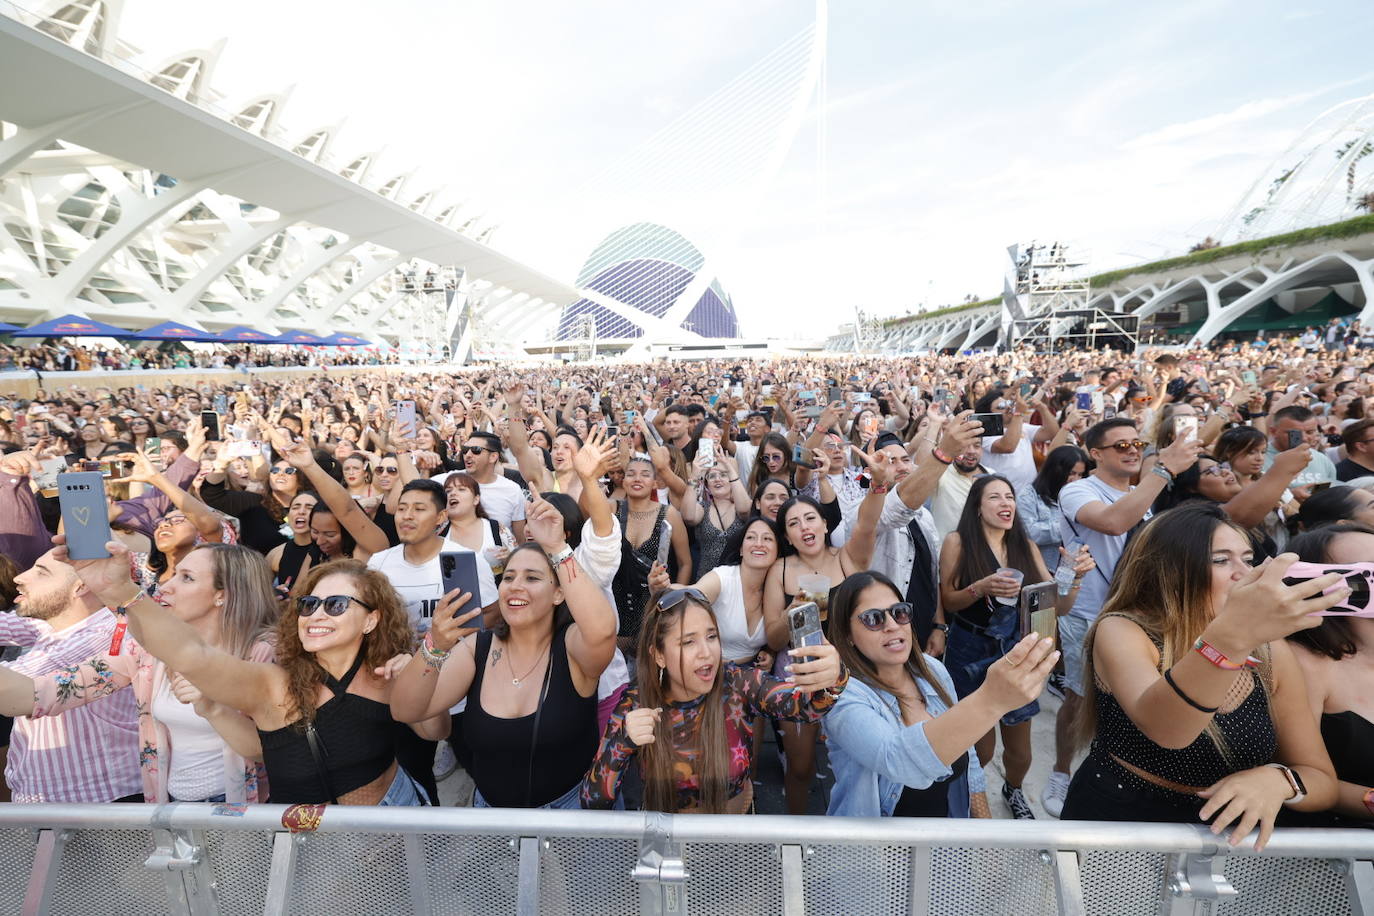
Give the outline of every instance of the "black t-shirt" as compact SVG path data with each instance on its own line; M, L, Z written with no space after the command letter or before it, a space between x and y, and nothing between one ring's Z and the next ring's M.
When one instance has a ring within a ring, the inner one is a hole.
M1374 475L1374 470L1357 463L1349 458L1341 460L1335 467L1336 475L1338 482L1346 482L1361 477Z

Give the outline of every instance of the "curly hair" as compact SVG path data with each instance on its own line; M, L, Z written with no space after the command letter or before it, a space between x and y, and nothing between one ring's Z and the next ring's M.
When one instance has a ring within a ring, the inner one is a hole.
M394 656L415 651L415 633L404 603L386 576L353 559L339 559L311 568L293 589L288 607L278 622L277 633L278 664L285 670L288 678L288 697L297 719L291 724L303 730L314 720L318 690L324 683L327 672L301 644L294 599L311 594L322 579L332 575L346 575L354 581L360 600L378 612L380 618L377 627L362 639L360 649L364 656L363 667L368 670L381 666Z

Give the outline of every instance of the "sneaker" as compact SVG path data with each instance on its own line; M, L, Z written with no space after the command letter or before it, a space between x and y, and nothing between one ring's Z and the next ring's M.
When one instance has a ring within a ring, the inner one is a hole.
M1047 692L1062 701L1065 700L1066 678L1063 673L1057 671L1051 673L1048 679L1047 686Z
M456 756L447 741L440 741L438 747L433 768L433 774L437 782L441 781L452 775L458 767Z
M1055 818L1060 817L1065 800L1070 781L1070 775L1054 771L1051 775L1042 793L1041 801L1045 811Z
M1002 795L1011 810L1014 819L1035 819L1035 816L1021 788L1013 788L1008 784L1004 783L1002 787Z

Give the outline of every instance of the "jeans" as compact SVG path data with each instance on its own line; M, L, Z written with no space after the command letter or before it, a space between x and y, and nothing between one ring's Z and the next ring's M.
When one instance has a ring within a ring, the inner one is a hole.
M393 781L383 798L377 804L381 806L426 806L428 803L422 788L406 771L403 766L397 765Z
M580 793L582 784L579 782L557 799L543 805L536 806L540 809L556 809L581 810ZM491 808L478 789L474 794L473 807L478 808Z
M981 633L975 633L957 619L949 628L943 662L953 682L957 695L963 698L973 693L985 680L988 668L1018 642L1019 614L1017 608L994 603L994 610L988 625ZM1012 726L1028 721L1040 711L1038 699L1006 714L1000 719L1003 725Z
M221 793L204 799L196 800L192 800L180 799L169 796L168 803L224 803L226 800L226 795Z
M1198 814L1205 800L1184 795L1153 785L1123 767L1109 756L1093 750L1080 766L1070 782L1060 820L1078 820L1201 823Z

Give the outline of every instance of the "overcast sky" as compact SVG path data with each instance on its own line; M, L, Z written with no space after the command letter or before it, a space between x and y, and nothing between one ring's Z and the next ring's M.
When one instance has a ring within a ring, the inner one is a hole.
M775 176L714 225L701 213L713 173L726 183L740 179L726 164L715 173L655 157L662 192L641 216L679 225L719 268L747 335L830 333L857 306L884 315L1000 293L1007 244L1033 239L1071 241L1089 255L1095 271L1177 253L1210 233L1256 177L1314 116L1337 102L1374 92L1374 65L1360 52L1357 37L1372 34L1374 7L1368 0L1329 0L1309 6L1273 0L1199 0L1126 4L1082 0L922 2L849 0L830 10L825 109L812 102ZM236 1L127 0L120 34L153 57L230 40L212 82L231 102L295 84L283 123L300 132L348 118L333 152L338 157L386 146L385 174L420 168L408 197L437 186L501 223L494 245L570 283L595 242L621 214L588 203L588 190L608 186L648 140L811 25L816 10L804 0L700 0L691 4L538 0ZM822 124L828 137L822 214L817 144ZM711 120L723 149L736 130L725 112Z

